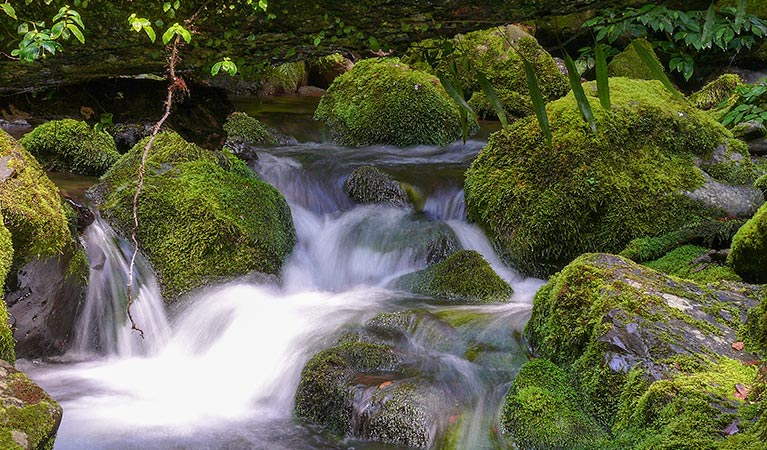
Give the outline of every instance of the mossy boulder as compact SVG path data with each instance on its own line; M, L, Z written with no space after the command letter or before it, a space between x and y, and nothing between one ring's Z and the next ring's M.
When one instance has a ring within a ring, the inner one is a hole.
M554 273L580 254L591 251L619 252L633 238L658 235L725 215L720 209L687 197L704 185L704 174L695 166L696 156L705 159L721 146L727 146L734 140L729 132L705 113L675 99L659 82L611 78L612 111L606 111L599 105L595 83L586 83L584 87L595 115L596 133L582 118L572 94L546 105L553 135L552 144L548 144L535 118L525 118L494 134L467 171L465 184L466 200L469 219L479 224L496 243L503 257L526 274L543 277Z
M757 304L761 295L754 286L735 283L721 283L712 288L670 277L617 256L604 254L587 254L577 258L536 294L532 315L525 332L536 355L549 359L571 375L586 411L602 425L612 427L619 411L623 392L631 386L631 372L641 370L641 382L647 385L692 371L697 372L716 364L723 358L738 361L751 361L754 357L750 354L733 348L732 344L739 340L738 331L745 321L748 310Z
M10 270L13 258L13 250L10 232L6 228L3 223L2 214L0 214L0 359L13 363L15 360L15 342L5 303L3 299L4 288L6 277Z
M23 137L21 143L47 170L70 172L85 175L101 175L120 158L113 138L106 132L93 130L86 122L69 119L63 119L42 124Z
M66 219L57 187L51 182L38 162L14 139L4 131L0 130L0 214L2 214L5 226L10 231L14 250L14 266L21 265L36 257L46 257L59 255L71 238Z
M478 252L471 250L460 250L439 263L421 271L403 276L396 283L398 287L419 294L447 300L470 303L487 303L508 301L513 292L512 288L494 272L491 266Z
M662 65L656 55L651 43L641 38L634 41L626 47L624 51L614 57L608 65L608 74L612 77L624 77L641 80L655 80L656 78L650 69L639 56L636 51L634 45L640 45L649 51L655 60Z
M684 245L673 250L656 260L648 262L646 266L660 272L697 282L702 284L713 283L717 283L721 281L742 281L740 277L729 267L706 258L710 250L705 248L693 245Z
M144 186L138 205L139 228L137 236L141 247L157 271L166 300L170 301L181 294L212 281L230 278L254 271L270 274L278 274L286 257L292 250L296 238L289 207L283 196L273 187L259 180L245 164L227 151L209 151L187 142L175 133L162 133L157 136L148 158ZM129 236L132 226L132 203L136 189L138 166L146 142L142 141L120 159L102 178L98 189L102 194L101 210L104 217Z
M400 184L387 174L372 166L364 166L354 170L347 179L344 185L345 191L354 202L365 204L382 204L395 207L405 207L409 205L408 195Z
M247 145L263 145L276 144L277 140L272 135L267 127L260 121L250 116L243 112L235 112L227 118L227 120L223 127L227 135L226 147L236 151Z
M767 283L767 204L764 204L757 212L734 236L728 262L744 280L754 283Z
M704 110L710 110L715 108L734 94L737 87L742 84L742 80L738 74L724 74L706 85L700 90L690 95L689 99L692 104L698 108Z
M754 187L755 187L761 191L765 197L766 199L767 197L767 174L763 175L754 182Z
M53 448L54 441L62 418L62 409L53 399L38 386L29 380L27 376L13 368L10 364L4 361L0 361L0 448L8 450L49 450Z
M460 138L462 134L459 110L445 91L437 78L427 73L412 69L395 58L361 60L352 70L343 74L336 79L322 98L315 113L315 118L325 123L333 140L342 145L359 146L382 144L403 147L418 145L430 145L443 146ZM470 126L472 132L476 132L478 126L473 120Z
M504 433L516 448L533 449L577 449L596 448L595 443L606 434L589 415L580 409L581 400L571 384L567 373L546 359L541 358L532 361L524 365L514 379L505 397L501 417L501 425Z

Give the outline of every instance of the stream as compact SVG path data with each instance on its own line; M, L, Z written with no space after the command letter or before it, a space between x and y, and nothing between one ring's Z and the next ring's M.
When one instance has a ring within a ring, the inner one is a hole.
M299 240L279 279L255 275L199 290L167 309L149 263L139 256L135 274L139 293L133 312L147 339L131 333L123 307L131 246L99 218L86 231L83 238L91 268L87 298L83 305L71 351L61 357L44 361L19 361L18 366L62 405L64 416L54 448L58 450L109 449L399 449L403 447L350 438L339 439L293 418L294 398L303 366L315 353L332 345L340 334L382 313L418 308L432 312L471 311L487 318L480 333L502 343L510 365L499 377L481 362L440 354L430 355L441 364L433 369L444 382L456 385L465 399L466 417L460 428L458 448L499 448L492 436L500 403L515 370L528 359L520 336L529 316L533 296L543 281L523 278L502 262L481 230L467 222L463 198L463 172L486 142L480 140L454 143L444 148L420 147L405 149L378 146L354 150L322 142L321 131L303 108L292 114L292 106L265 112L243 98L237 106L297 139L292 145L257 150L258 158L249 164L261 177L281 191L290 205ZM456 305L417 296L390 288L397 277L427 267L427 257L416 238L434 227L450 227L463 248L477 250L516 291L507 304L475 306ZM381 206L353 204L343 191L343 182L354 168L371 163L414 187L424 199L424 214Z

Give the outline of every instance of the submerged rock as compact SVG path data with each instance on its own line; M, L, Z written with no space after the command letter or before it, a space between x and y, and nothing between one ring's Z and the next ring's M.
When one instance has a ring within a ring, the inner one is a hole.
M460 138L462 134L459 110L442 87L438 79L427 73L412 69L395 58L361 60L353 69L339 76L328 89L317 108L315 118L326 124L333 140L342 145L361 146L380 144L404 147L419 145L430 145L443 146ZM473 120L470 126L473 133L479 128Z
M227 151L209 151L187 142L175 133L160 133L155 141L147 163L147 173L138 210L139 223L138 238L142 248L157 272L167 302L183 293L212 281L231 278L254 271L272 274L279 272L285 259L292 249L296 238L289 207L283 196L273 187L259 180L245 164ZM103 177L98 189L103 197L100 207L105 218L129 236L132 222L132 204L136 183L135 175L144 147L142 141L119 160Z
M553 138L551 147L546 141L535 118L526 118L492 135L487 146L480 153L466 174L465 191L469 219L479 224L496 243L503 257L526 274L543 277L554 273L583 252L594 251L620 252L630 240L643 236L658 235L724 215L722 212L683 195L704 186L705 178L695 164L695 156L708 157L720 146L744 145L705 113L675 99L659 82L611 78L612 111L608 112L599 106L595 84L584 84L595 114L596 133L583 121L572 94L547 105Z
M45 123L37 127L31 132L24 136L20 143L48 170L70 172L85 175L102 175L113 164L118 160L120 156L116 148L114 140L107 132L93 130L87 123L70 119L65 119Z
M753 218L744 225L733 238L732 247L728 260L736 272L746 281L756 283L767 283L767 203L756 212Z
M13 368L9 363L0 360L0 448L8 450L48 450L52 448L62 417L62 409L53 399L38 386L29 380L27 376Z
M483 303L504 302L508 301L513 292L512 288L494 272L491 266L478 252L471 250L461 250L449 256L441 262L421 271L406 275L398 279L396 284L399 288L408 290L415 293L453 301L471 303Z
M354 170L344 184L345 191L354 202L365 204L383 204L395 207L405 207L409 206L409 202L407 194L400 184L387 174L372 166L364 166Z

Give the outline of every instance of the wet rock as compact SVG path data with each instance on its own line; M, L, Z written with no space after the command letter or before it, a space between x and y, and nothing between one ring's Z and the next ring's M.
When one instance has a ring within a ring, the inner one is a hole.
M122 123L113 125L111 132L113 137L118 151L123 154L129 150L143 138L150 135L151 133L152 124Z
M734 136L745 141L749 141L767 136L767 128L763 123L754 121L747 121L739 124L732 128L732 132Z
M364 166L354 170L344 184L345 191L354 202L365 204L382 204L395 207L405 207L409 206L409 202L407 194L400 184L387 174L372 166Z
M320 58L309 65L309 82L314 85L322 89L327 89L337 77L350 70L355 66L352 61L340 54L334 54Z
M319 98L325 94L326 90L315 86L302 86L297 91L298 95L306 97L312 97Z
M739 217L748 217L754 214L759 207L764 203L764 197L759 189L748 185L732 185L723 183L718 181L703 171L702 173L705 183L700 187L693 191L684 193L685 196L693 200L699 201L711 208L715 208L724 211L728 216Z

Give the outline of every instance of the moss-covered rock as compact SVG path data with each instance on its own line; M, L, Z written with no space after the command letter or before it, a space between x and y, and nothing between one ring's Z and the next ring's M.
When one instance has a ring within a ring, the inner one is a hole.
M20 265L37 256L45 257L58 255L71 238L58 190L48 177L35 159L7 133L0 129L0 212L3 216L5 226L11 233L13 245L15 265Z
M663 273L705 284L719 282L724 280L731 281L742 281L740 277L736 274L727 266L710 261L700 261L701 258L708 254L708 250L704 248L692 245L684 245L673 250L667 254L656 260L648 262L646 266Z
M87 123L71 119L63 119L42 124L29 133L21 140L21 144L48 170L71 172L83 175L102 175L113 164L119 159L120 155L117 151L114 140L108 133L94 130Z
M158 273L167 300L211 281L233 277L253 271L274 274L279 272L286 257L295 244L295 233L289 208L283 196L273 187L259 180L247 166L227 151L215 152L206 150L185 141L175 133L162 133L157 136L148 158L144 187L138 204L138 241ZM141 141L104 175L99 189L103 191L102 214L127 235L132 228L132 203L136 188L136 176L145 141Z
M13 256L13 250L10 232L6 228L3 223L2 213L0 216L0 359L13 363L15 360L15 342L10 324L5 302L3 300L4 286L6 277L11 267Z
M261 81L260 94L268 96L279 95L288 95L295 94L301 86L306 86L308 77L308 73L305 61L295 61L293 62L287 62L274 67L270 67L260 75Z
M731 251L728 261L733 268L744 280L754 283L767 283L767 204L764 204L757 212L738 232L733 239Z
M345 191L354 202L365 204L383 204L396 207L405 207L409 205L408 195L400 184L394 180L391 176L372 166L364 166L354 170L344 184Z
M719 104L728 99L735 93L735 89L743 82L738 74L724 74L713 81L709 83L700 90L690 95L689 99L691 103L699 109L708 110L716 108Z
M397 282L397 287L419 294L455 301L471 303L480 303L503 302L508 301L513 292L512 288L494 272L492 268L477 251L470 250L461 250L449 256L443 261L424 270L403 276Z
M62 418L62 409L53 399L38 386L30 381L24 374L14 369L11 365L4 361L0 361L0 448L8 450L49 450L53 448L54 441Z
M589 415L580 409L580 399L571 384L567 373L546 359L541 358L534 360L523 366L515 378L505 398L501 418L501 424L504 432L516 448L533 449L561 449L596 448L593 444L606 434Z
M660 63L651 43L641 38L634 41L626 47L624 51L613 58L608 65L608 74L612 77L623 77L641 80L652 80L656 79L651 70L638 55L634 47L634 42L642 46L649 51L656 61Z
M361 60L353 69L336 78L322 99L315 113L315 119L325 122L333 139L341 145L358 146L386 144L404 147L422 144L442 146L460 138L462 134L459 111L435 76L410 68L395 58ZM477 124L473 122L470 127L474 133L477 129Z
M760 304L753 308L748 313L748 318L743 329L743 333L746 345L748 348L763 355L767 355L767 287L763 287L761 293L761 300Z
M482 150L466 174L465 191L469 218L483 227L508 261L529 275L546 276L560 269L578 255L588 251L619 252L632 239L642 236L655 236L723 215L720 211L688 198L685 193L703 187L705 177L695 165L695 156L708 157L719 147L733 140L730 133L705 113L675 99L659 82L611 78L612 112L601 109L593 82L584 86L595 114L596 132L582 119L573 94L546 105L553 137L549 147L535 118L525 118L492 135L487 146Z
M767 174L763 175L754 182L754 187L755 187L761 191L765 197L766 199L767 197Z
M278 142L272 135L267 127L259 120L251 117L243 112L234 112L227 120L223 127L227 135L226 147L236 150L244 145L273 144Z

